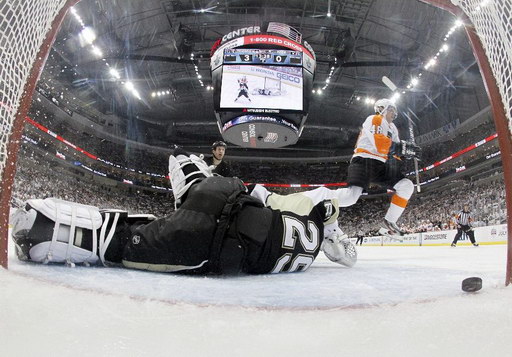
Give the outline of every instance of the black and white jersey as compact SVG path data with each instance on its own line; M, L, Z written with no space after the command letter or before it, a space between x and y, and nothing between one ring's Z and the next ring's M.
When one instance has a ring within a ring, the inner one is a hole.
M213 157L209 157L204 159L208 166L210 166L214 165L215 167L212 172L225 177L233 177L230 165L225 162L227 161L222 160L219 165L215 165L214 162Z
M337 222L339 211L339 205L337 199L326 199L319 201L305 194L298 193L287 195L270 194L266 199L266 205L271 208L273 215L269 237L262 251L261 257L256 264L252 264L252 268L248 273L273 273L303 271L307 270L313 262L320 251L320 247L324 239L324 227Z
M456 219L457 224L462 225L470 225L470 224L472 221L471 213L463 210L462 210L457 214Z

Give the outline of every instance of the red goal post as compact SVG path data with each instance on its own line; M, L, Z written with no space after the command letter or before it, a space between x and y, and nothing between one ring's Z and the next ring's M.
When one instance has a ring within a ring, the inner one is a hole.
M508 241L507 248L506 276L505 285L512 283L512 34L510 30L512 26L512 0L493 1L485 0L419 0L448 11L463 21L468 38L479 67L490 102L498 137L502 160L506 195Z
M8 226L12 185L14 180L17 154L26 116L30 107L34 90L58 30L69 8L80 0L4 0L0 4L0 151L0 265L7 269Z
M7 267L7 255L8 227L11 189L14 178L17 153L26 115L31 103L33 92L57 32L68 9L80 0L5 0L0 3L0 149L0 265ZM512 25L512 0L491 1L483 0L419 0L425 3L447 10L462 20L479 66L490 99L500 146L506 189L508 220L508 250L506 274L506 285L512 282L512 109L512 36L510 32Z

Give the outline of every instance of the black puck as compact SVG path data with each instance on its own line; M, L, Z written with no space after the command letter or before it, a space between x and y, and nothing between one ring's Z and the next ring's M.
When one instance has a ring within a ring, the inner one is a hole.
M464 279L462 282L462 290L466 292L474 292L479 291L482 287L482 279L478 277L471 277Z

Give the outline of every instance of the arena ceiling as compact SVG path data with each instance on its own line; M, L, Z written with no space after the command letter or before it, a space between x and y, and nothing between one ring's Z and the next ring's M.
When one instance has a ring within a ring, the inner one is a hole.
M209 62L211 46L222 36L236 29L272 21L286 23L300 31L316 52L318 65L314 81L315 90L328 84L321 94L312 94L309 115L302 135L297 144L283 148L257 151L230 146L228 154L232 157L313 159L338 157L349 153L355 142L359 126L374 107L366 102L366 98L390 97L391 92L381 81L382 76L389 76L404 92L398 102L401 111L410 108L415 114L416 135L421 134L458 119L463 121L488 105L479 71L462 26L444 39L457 20L451 14L416 0L287 0L224 0L220 1L152 0L84 0L73 7L86 26L94 30L96 37L93 44L101 51L101 55L92 53L90 46L85 46L80 34L83 27L72 13L68 13L55 42L42 78L69 90L78 104L107 117L120 117L122 121L115 134L129 139L163 147L182 146L194 152L207 152L212 142L221 138L213 112L212 91L207 89L211 81ZM140 95L140 99L135 98L120 82L130 80ZM110 75L105 63L119 71L121 78L115 79ZM425 70L425 65L437 53L437 64ZM153 91L168 91L167 95L151 97ZM396 123L405 134L405 118ZM419 83L407 89L413 78L419 79ZM438 53L445 43L449 49ZM196 74L201 74L202 86Z

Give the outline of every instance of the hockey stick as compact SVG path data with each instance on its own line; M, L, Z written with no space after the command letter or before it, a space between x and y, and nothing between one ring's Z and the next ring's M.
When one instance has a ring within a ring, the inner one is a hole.
M421 191L419 175L418 160L417 158L414 158L414 162L416 179L416 189L419 194ZM395 92L398 88L387 76L383 76L382 81L391 91ZM409 134L411 142L415 144L414 132L413 129L412 124L412 120L406 112L405 115L406 116L408 120L408 124Z
M403 242L403 238L399 238L398 236L390 234L388 230L386 233L385 229L386 230L385 228L381 228L378 233L384 237L391 239L389 240L394 240L402 243Z
M397 241L401 243L403 243L403 239L397 238L393 236L389 235L383 234L383 236L391 240Z
M420 194L421 190L419 175L418 160L415 156L414 159L414 163L416 178L416 187L418 194L419 192ZM409 132L410 139L413 144L416 144L415 141L414 133L412 124L412 120L409 115L408 113L404 113L408 120L408 124Z

